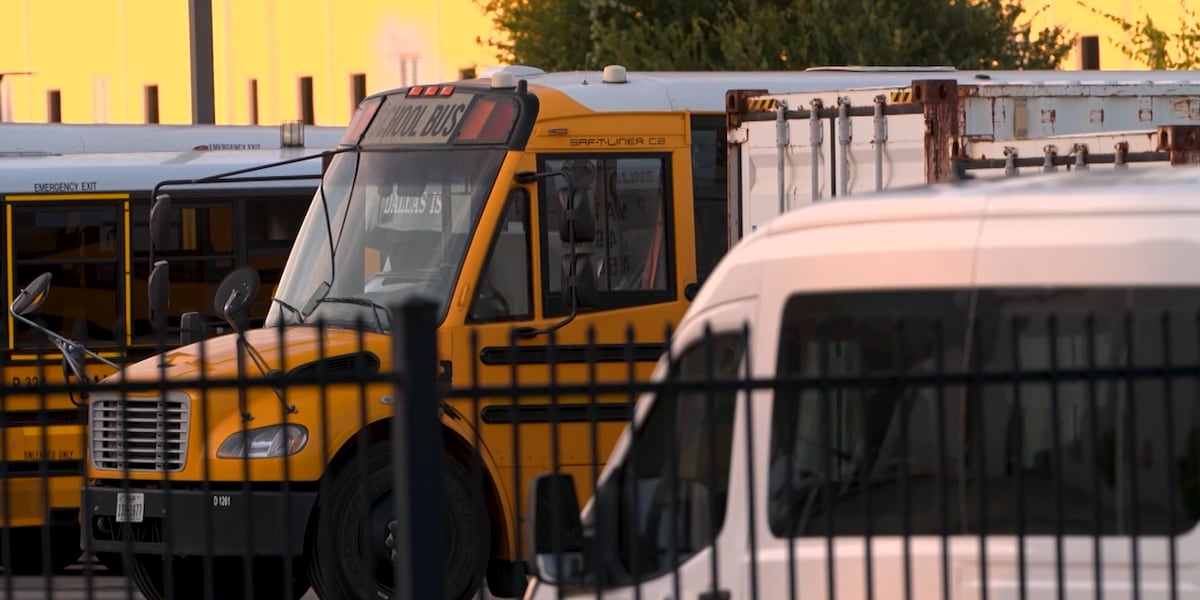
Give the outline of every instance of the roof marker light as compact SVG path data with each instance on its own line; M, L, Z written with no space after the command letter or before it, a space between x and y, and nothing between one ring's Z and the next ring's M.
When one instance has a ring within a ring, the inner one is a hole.
M510 89L516 87L516 77L512 73L501 71L492 74L490 86L493 88L498 89Z
M604 67L602 78L603 83L627 83L627 75L626 68L621 65L609 65Z

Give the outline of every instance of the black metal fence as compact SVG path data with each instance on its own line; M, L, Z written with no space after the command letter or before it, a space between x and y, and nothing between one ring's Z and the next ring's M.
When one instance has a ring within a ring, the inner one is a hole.
M481 364L447 364L437 347L436 307L417 301L352 328L315 326L253 331L158 355L97 384L52 385L54 364L34 388L0 381L0 444L25 451L0 465L3 523L17 525L16 510L33 502L46 524L3 528L3 596L194 598L430 598L482 596L684 598L1174 598L1195 596L1200 582L1195 526L1200 517L1200 314L1193 310L1035 311L987 316L982 296L968 318L943 310L901 312L913 299L894 298L836 316L814 303L790 303L773 331L713 330L680 342L653 383L633 376L644 339L622 346L556 345L551 333L532 363L515 334L506 349L471 347L471 357L489 350L506 377L480 375ZM13 408L34 392L40 407ZM61 572L61 556L73 554L76 565Z

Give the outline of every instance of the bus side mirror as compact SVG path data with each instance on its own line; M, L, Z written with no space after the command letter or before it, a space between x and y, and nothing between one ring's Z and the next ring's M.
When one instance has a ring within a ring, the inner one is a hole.
M149 306L151 322L155 328L161 327L165 321L169 305L169 265L167 261L161 260L155 262L148 279Z
M50 272L44 272L33 280L29 285L21 289L10 305L10 312L15 315L26 316L37 311L48 297L52 276Z
M168 194L159 194L154 200L151 206L149 215L151 239L153 246L158 249L164 249L167 243L169 231L170 219L171 199Z
M559 228L560 240L565 243L586 243L594 241L596 233L594 219L591 204L587 199L586 190L575 190L570 193L568 204L564 209L562 221ZM573 240L571 236L573 230L574 235Z
M257 270L247 264L233 270L223 279L214 297L214 311L217 315L231 324L243 315L253 301L260 285L260 278Z
M598 305L599 299L596 273L591 253L573 253L562 258L561 283L561 288L566 296L563 300L569 305L585 308L593 308ZM574 298L574 304L570 304L572 294Z
M572 475L554 473L537 476L531 483L530 521L532 533L535 575L548 583L566 583L582 581L586 569L585 565L583 529Z
M191 311L181 314L180 333L180 345L184 346L198 341L202 341L205 337L205 324L199 312Z

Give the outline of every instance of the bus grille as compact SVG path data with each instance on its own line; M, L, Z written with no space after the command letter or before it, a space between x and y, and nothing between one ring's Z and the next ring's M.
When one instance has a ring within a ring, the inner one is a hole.
M186 394L169 392L165 398L142 398L126 399L111 395L94 394L91 400L91 460L95 469L138 472L182 471L186 458L190 411L190 403Z

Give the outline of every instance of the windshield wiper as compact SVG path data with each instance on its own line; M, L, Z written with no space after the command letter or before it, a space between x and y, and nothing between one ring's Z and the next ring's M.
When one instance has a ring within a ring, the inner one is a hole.
M386 330L379 315L381 310L385 314L387 314L387 308L370 299L355 297L329 297L327 296L315 302L314 306L324 303L339 303L357 305L372 308L372 312L376 320L380 333L385 333ZM389 326L390 324L390 314L389 316Z
M304 323L304 314L298 309L286 302L276 297L272 297L271 300L286 309L290 312L295 315L299 323Z

